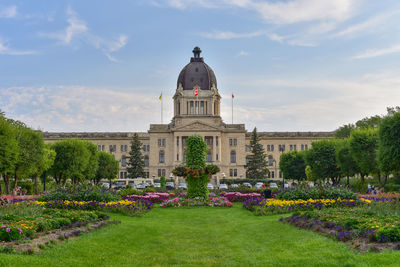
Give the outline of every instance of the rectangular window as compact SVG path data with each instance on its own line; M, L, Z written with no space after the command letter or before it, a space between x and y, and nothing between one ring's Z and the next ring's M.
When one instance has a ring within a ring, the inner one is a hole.
M231 169L229 170L230 174L230 177L233 177L233 169Z
M290 151L294 150L293 149L293 145L290 145Z
M271 151L274 151L274 145L271 145Z
M200 104L200 114L204 114L204 101L201 101Z
M102 151L105 151L105 145L102 145Z
M124 157L121 158L121 163L122 167L126 167L126 158Z
M304 144L301 144L301 151L305 150L304 149Z
M158 169L158 177L161 177L161 169Z
M275 178L275 172L273 170L271 173L271 178Z
M124 173L122 172L120 172L120 177L118 178L123 179L123 177Z
M308 150L308 146L309 145L305 144L305 150Z
M197 101L195 101L195 114L199 114L199 102Z
M128 146L126 145L124 145L124 151L127 152Z
M233 141L230 137L229 141L229 145L232 146L233 146Z
M165 155L164 151L160 151L159 154L159 163L165 163Z
M270 151L270 145L267 145L267 151Z
M122 144L120 147L121 152L125 151L124 150L124 146Z
M218 140L219 142L218 137L218 136L216 136L216 146L218 146Z
M113 145L109 145L109 151L112 152L113 152Z
M237 177L237 169L234 169L234 177Z
M206 161L209 162L213 161L212 160L212 156L211 152L208 152L206 157Z
M237 146L237 139L235 137L233 140L233 145L236 146Z
M162 169L162 174L161 172L162 176L166 177L165 176L166 174L166 170L164 169Z
M143 145L143 150L145 153L146 149L146 145Z
M101 151L101 145L98 145L98 151Z
M179 146L179 137L177 137L176 140L176 145Z
M190 101L190 114L194 114L194 102L192 101Z
M296 151L297 149L297 145L295 145L297 144L293 145L294 150Z
M147 152L151 151L150 150L150 145L147 145Z

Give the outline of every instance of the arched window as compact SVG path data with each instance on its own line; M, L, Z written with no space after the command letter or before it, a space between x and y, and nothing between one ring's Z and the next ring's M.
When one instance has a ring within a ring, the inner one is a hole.
M146 155L144 157L144 166L147 167L149 166L149 157L150 156Z
M126 157L124 156L122 156L121 161L121 165L122 167L126 167Z
M236 163L236 152L235 151L231 151L230 156L230 162L232 163Z
M273 166L273 164L274 160L272 155L269 155L268 158L268 164L269 166Z
M159 163L165 163L165 152L164 151L160 151L159 154Z

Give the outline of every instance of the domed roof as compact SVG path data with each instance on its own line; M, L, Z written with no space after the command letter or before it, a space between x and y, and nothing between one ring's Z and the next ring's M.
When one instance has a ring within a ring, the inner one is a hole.
M183 90L193 90L194 86L198 85L203 90L210 90L214 83L216 89L217 87L217 81L214 73L212 69L205 63L204 64L204 59L200 55L201 51L199 47L195 47L193 51L194 55L191 59L189 64L186 65L182 70L179 75L177 83L177 87L179 87L179 84L182 84Z

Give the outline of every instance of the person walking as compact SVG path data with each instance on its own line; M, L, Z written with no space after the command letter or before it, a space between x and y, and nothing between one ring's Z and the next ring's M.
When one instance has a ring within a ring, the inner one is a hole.
M272 192L270 188L270 186L267 186L263 193L264 193L264 197L265 199L269 199L272 198Z

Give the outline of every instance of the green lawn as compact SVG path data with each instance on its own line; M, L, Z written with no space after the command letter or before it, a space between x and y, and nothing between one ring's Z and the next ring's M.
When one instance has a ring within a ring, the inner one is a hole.
M87 234L56 247L48 248L40 254L32 255L10 255L0 254L0 266L144 266L262 266L400 266L400 252L389 251L381 254L367 253L360 253L350 250L340 243L311 232L300 230L286 224L278 222L279 216L271 216L257 217L242 209L240 205L236 205L232 208L198 208L166 209L156 208L141 218L135 218L112 215L116 219L122 220L122 224L110 226L99 231Z

